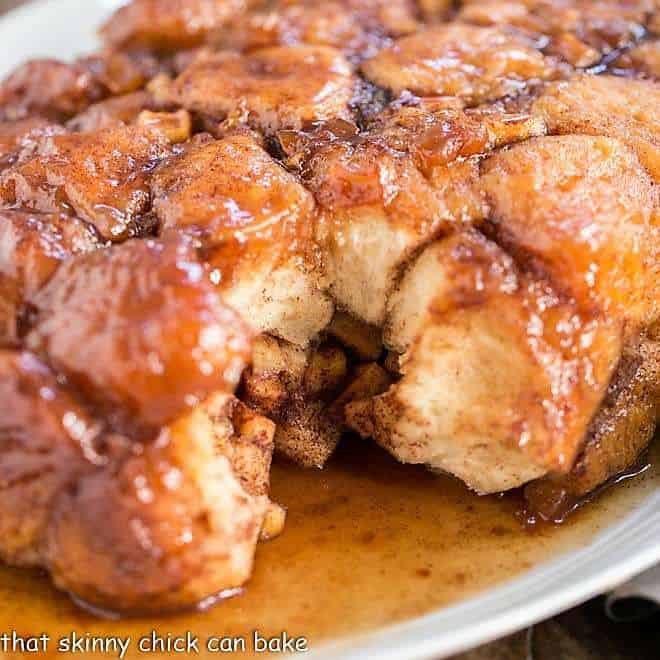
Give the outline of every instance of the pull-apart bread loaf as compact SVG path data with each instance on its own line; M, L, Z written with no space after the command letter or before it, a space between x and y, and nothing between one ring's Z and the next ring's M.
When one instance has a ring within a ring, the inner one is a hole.
M100 30L105 45L99 53L70 62L40 59L22 65L0 85L0 553L7 562L48 569L57 585L87 604L113 611L165 611L191 606L242 586L250 576L257 541L279 533L284 512L268 499L270 463L274 448L303 466L323 467L346 430L371 438L400 460L453 474L481 494L522 487L533 513L558 521L580 501L638 461L654 435L660 404L660 155L659 8L656 0L463 0L134 0L117 11Z

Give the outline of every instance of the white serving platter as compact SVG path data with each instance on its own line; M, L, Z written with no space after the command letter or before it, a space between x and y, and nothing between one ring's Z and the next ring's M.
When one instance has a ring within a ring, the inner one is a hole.
M512 581L462 603L404 623L361 636L345 639L323 646L306 657L318 660L363 660L375 658L405 660L437 659L460 652L524 628L612 589L660 562L660 493L657 488L626 518L602 532L589 544L577 551L567 553L554 561L540 566ZM0 78L27 58L45 56L65 59L91 51L98 45L95 31L100 22L123 0L35 0L0 18Z

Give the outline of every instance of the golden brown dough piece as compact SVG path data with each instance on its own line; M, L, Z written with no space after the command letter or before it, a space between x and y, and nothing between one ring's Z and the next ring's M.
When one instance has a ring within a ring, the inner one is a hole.
M186 239L170 237L167 241L134 241L78 256L63 263L48 284L29 300L35 309L33 328L26 341L31 349L45 356L56 370L66 373L69 382L78 387L98 408L115 417L115 424L133 424L140 428L159 427L201 402L217 390L233 391L250 356L250 330L237 314L223 302L197 258L192 245Z
M530 271L547 275L558 289L574 297L585 308L599 308L609 315L626 319L628 334L636 334L660 314L660 196L658 188L642 168L635 153L617 140L584 136L552 136L530 141L494 155L484 163L481 180L490 208L491 231L501 245Z
M273 431L272 424L245 411L239 403L216 401L210 411L199 405L151 437L145 436L136 441L109 431L64 388L49 369L29 353L2 351L0 355L0 408L2 515L0 553L10 563L47 568L58 586L91 605L117 612L162 612L188 607L242 584L250 575L255 546L269 501L264 493ZM252 461L243 448L257 449L263 457ZM218 416L229 405L226 415Z
M487 26L515 27L541 43L546 41L545 52L559 55L575 67L586 67L596 64L606 53L633 43L643 35L647 25L658 10L656 0L608 0L596 2L589 0L465 0L457 16L459 20Z
M0 122L0 171L11 165L20 157L21 153L36 149L37 142L46 135L65 133L65 128L41 118L34 117L26 119L14 121Z
M15 280L24 296L31 296L41 289L53 274L61 262L72 255L97 249L99 244L93 228L78 219L62 215L32 213L18 210L0 211L0 273Z
M81 469L93 469L94 464L85 460L84 451L94 458L94 423L74 397L62 389L53 373L31 353L3 350L0 354L0 405L1 412L0 433L2 458L0 468L3 499L2 531L1 554L6 561L31 566L39 561L41 552L38 547L50 514L48 509L55 493L73 483Z
M66 125L69 130L75 132L92 132L119 125L133 123L143 110L156 110L158 106L150 93L143 91L138 91L123 95L114 96L94 104L89 107L84 111L72 118Z
M471 233L434 243L409 267L389 303L384 335L386 346L400 353L401 380L383 395L347 406L349 423L364 435L371 435L403 461L426 463L457 475L481 493L505 490L551 472L567 472L571 467L619 359L623 336L632 339L657 315L658 265L657 189L633 152L620 142L603 138L570 136L535 138L486 159L481 180L490 211L492 235L515 257L515 262L500 248ZM475 421L465 420L466 409Z
M106 49L87 57L82 58L76 61L91 72L95 79L104 89L107 96L127 94L142 89L155 75L169 71L168 62L160 60L154 56L144 51L126 52L110 49Z
M0 276L0 346L11 346L17 343L19 332L19 313L21 302L15 283L12 279L4 276Z
M485 216L485 209L477 186L479 157L497 146L543 132L543 124L523 115L489 114L467 114L430 103L417 106L397 108L385 112L362 133L353 125L346 122L333 122L322 125L310 134L282 131L278 135L291 167L300 169L307 185L314 194L322 213L318 239L326 259L331 293L340 308L369 324L382 325L388 296L403 266L429 241L466 223L477 222Z
M193 122L190 113L186 110L182 109L174 112L154 111L143 109L135 119L136 124L144 128L159 131L174 145L183 143L190 139L193 131Z
M229 51L196 58L170 86L163 91L162 100L221 120L228 119L233 123L242 122L267 133L280 128L299 128L308 123L339 117L348 118L349 112L348 105L354 93L354 80L349 63L339 51L328 47L299 45L301 46L265 48L243 56Z
M650 81L634 80L604 75L581 75L569 81L552 85L534 104L534 112L546 122L550 132L562 134L580 133L591 135L603 135L618 139L628 144L637 152L640 159L656 180L660 182L660 84Z
M482 494L516 487L549 471L569 470L591 417L596 410L617 361L621 345L621 324L597 314L581 311L571 299L557 294L548 283L521 271L501 249L478 234L469 231L430 245L408 271L399 286L390 322L398 331L402 324L412 341L401 359L401 379L384 394L347 405L347 417L350 427L376 440L404 462L421 463L450 472ZM411 307L416 310L417 319L404 313ZM414 322L412 330L404 325L408 317Z
M626 348L599 412L591 423L583 449L570 473L559 477L551 477L533 482L525 488L525 497L531 513L545 519L559 522L600 486L635 465L653 437L660 413L660 326L656 326L656 335L646 337L639 343Z
M19 67L0 84L0 120L22 119L34 115L57 121L66 120L82 111L92 104L110 95L127 93L139 90L156 72L159 66L151 58L143 56L132 57L122 53L112 52L102 52L97 55L70 63L49 59L32 60Z
M517 34L497 29L450 23L402 38L361 65L363 74L371 81L398 96L405 91L424 97L442 96L457 97L464 105L472 106L524 91L530 84L558 77L559 73L557 65L534 48L531 41Z
M197 236L224 299L242 314L258 331L270 333L305 348L328 323L332 315L332 305L323 291L324 283L313 240L316 220L313 197L296 178L271 157L250 134L238 134L219 140L202 141L189 147L181 156L163 164L154 175L152 183L153 209L164 231L187 231Z
M87 69L79 64L69 64L53 60L35 60L22 65L0 84L0 116L8 120L20 119L33 115L41 115L54 120L60 120L72 116L103 97L104 90Z
M253 10L243 15L236 16L213 40L220 46L246 50L282 45L290 45L302 43L335 47L351 57L360 60L373 54L391 38L416 31L420 26L416 16L415 3L411 0L331 0L321 3L316 0L266 0L254 3Z
M18 341L18 325L20 309L26 297L36 294L51 277L61 262L72 255L98 248L98 239L93 229L83 221L62 215L40 214L23 211L8 210L0 212L0 286L4 303L0 323L0 343L14 342Z
M148 49L167 52L190 48L203 44L213 32L219 29L232 17L241 15L252 0L133 0L126 5L117 10L101 29L101 36L107 44L115 48Z
M1 555L10 562L47 568L58 586L90 604L116 611L166 611L194 605L220 592L240 586L250 575L255 547L269 505L267 492L275 425L251 412L231 395L250 356L251 331L220 298L190 239L170 236L162 240L137 240L69 258L29 301L34 311L29 320L30 332L25 342L34 352L6 350L0 352L0 484L3 494Z
M118 126L89 134L47 135L38 140L35 151L26 154L11 167L0 174L0 201L9 206L19 206L42 212L71 212L95 226L101 236L107 240L117 241L142 232L144 228L141 224L150 202L148 179L156 164L169 153L170 144L161 132L133 127Z
M453 8L454 0L417 0L417 4L424 19L430 22L435 21L439 21L447 18Z

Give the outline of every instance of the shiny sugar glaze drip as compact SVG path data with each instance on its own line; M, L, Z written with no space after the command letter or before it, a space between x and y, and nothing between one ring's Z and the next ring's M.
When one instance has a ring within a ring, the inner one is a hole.
M593 535L619 520L660 485L660 442L656 441L649 455L650 467L639 476L618 484L569 517L562 525L540 524L528 526L520 514L520 500L514 495L478 498L451 477L433 475L420 467L402 466L368 443L349 437L325 471L303 470L285 462L276 462L273 473L273 498L288 507L289 516L284 535L259 547L255 572L243 593L206 611L153 619L103 620L77 607L66 595L56 591L42 572L0 567L0 627L25 635L46 632L55 638L76 631L82 634L131 636L135 641L155 628L162 635L181 635L190 630L203 641L212 636L250 636L255 628L268 637L286 633L309 638L312 649L320 642L409 619L461 600L588 542ZM134 642L129 658L139 658Z

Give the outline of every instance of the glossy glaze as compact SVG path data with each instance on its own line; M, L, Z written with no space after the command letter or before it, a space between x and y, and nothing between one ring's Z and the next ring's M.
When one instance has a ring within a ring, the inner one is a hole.
M494 29L456 24L448 24L399 39L391 48L382 51L362 65L362 72L368 80L391 91L397 96L406 90L423 97L442 96L457 97L467 105L475 105L514 93L534 81L551 79L557 76L557 66L533 47L529 41L515 34Z
M51 364L84 392L86 397L105 411L116 408L120 416L143 428L157 428L172 421L217 391L233 391L250 356L251 331L232 309L222 303L188 241L171 238L129 242L104 250L96 251L65 262L52 279L32 300L36 313L36 322L26 341L35 352L48 355Z
M255 5L254 11L234 17L214 41L242 50L250 50L277 45L288 45L301 42L335 47L346 53L351 59L360 60L376 52L388 43L391 38L416 31L420 26L417 20L415 2L410 0L332 0L320 3L315 0L292 1L288 0L268 0Z
M0 200L4 205L44 212L63 212L78 216L96 227L105 240L119 241L140 234L143 230L140 225L141 216L149 210L148 175L158 162L168 155L169 143L160 132L133 127L120 126L103 130L93 134L46 135L37 144L36 153L27 155L0 177Z
M227 118L234 123L243 122L266 133L278 128L298 128L310 122L349 117L348 106L351 99L355 80L349 63L339 51L329 47L300 45L293 47L277 47L262 49L252 54L242 55L228 51L200 57L177 78L164 95L164 100L192 111L206 114L219 119Z

